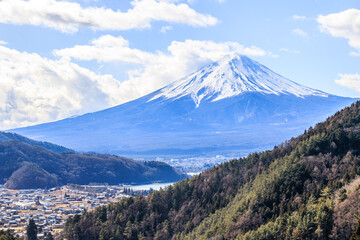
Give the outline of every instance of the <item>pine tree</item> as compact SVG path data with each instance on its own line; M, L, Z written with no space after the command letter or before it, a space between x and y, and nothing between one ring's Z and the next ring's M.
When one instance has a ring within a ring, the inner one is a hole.
M8 231L0 230L0 240L19 240L19 238L15 237L13 233L9 230Z
M30 218L29 223L27 227L27 239L30 240L37 240L37 228L34 220Z
M54 240L54 239L51 233L49 232L47 233L45 233L44 236L44 240Z
M360 219L357 215L356 218L358 222L358 223L357 227L355 231L351 237L351 240L360 240Z

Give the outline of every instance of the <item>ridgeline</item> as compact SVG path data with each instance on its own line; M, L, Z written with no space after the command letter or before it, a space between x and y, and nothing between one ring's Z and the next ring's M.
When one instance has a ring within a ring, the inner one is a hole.
M34 146L18 141L5 141L0 143L0 185L5 183L5 187L13 189L40 188L49 188L70 183L78 184L101 183L115 184L124 183L131 183L136 184L156 182L169 182L181 180L187 176L179 172L166 163L152 161L148 162L142 162L119 156L103 154L81 154L73 152L57 153L39 146Z

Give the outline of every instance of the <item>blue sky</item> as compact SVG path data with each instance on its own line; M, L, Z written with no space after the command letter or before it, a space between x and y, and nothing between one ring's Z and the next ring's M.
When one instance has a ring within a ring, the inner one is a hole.
M48 0L1 0L0 5L0 130L55 120L102 109L134 99L155 90L196 70L200 67L234 51L247 55L287 78L307 86L341 96L358 97L360 93L360 2L353 0L314 0L296 1L276 0L272 1L258 0L251 1L235 0L135 0L131 1L91 0L66 1Z

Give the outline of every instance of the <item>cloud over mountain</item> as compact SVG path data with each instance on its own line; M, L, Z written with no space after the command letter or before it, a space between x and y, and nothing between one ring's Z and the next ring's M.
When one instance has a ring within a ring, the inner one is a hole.
M197 12L188 5L184 3L177 4L169 1L149 0L135 0L131 1L132 8L124 12L119 10L115 11L109 8L90 7L84 8L79 4L75 2L50 0L4 0L0 2L0 23L9 23L19 25L27 25L44 26L64 32L71 33L76 32L81 28L89 28L95 30L122 30L150 28L153 21L163 21L173 23L187 24L191 26L202 27L211 26L217 24L218 20L214 17L207 14L202 14Z
M129 100L149 93L170 83L175 79L181 78L197 70L201 67L224 56L235 52L250 56L272 56L271 53L258 47L254 46L247 47L236 42L222 42L218 43L213 41L185 40L184 42L174 41L168 46L166 52L159 51L153 52L143 51L129 46L129 42L120 36L116 37L109 35L105 35L92 41L90 45L78 45L71 48L62 49L53 51L55 55L60 57L86 61L95 60L99 62L121 62L138 64L136 68L128 72L128 79L122 83L123 87L126 91L122 92ZM134 93L130 97L129 93Z
M350 46L357 50L350 52L350 56L360 56L360 9L349 9L344 11L327 15L321 15L317 18L318 24L320 22L321 30L330 34L335 37L339 37L346 38L349 42ZM357 74L339 74L340 78L335 80L335 83L347 88L355 90L360 93L360 75L356 73Z
M349 40L349 45L354 48L360 51L360 9L349 9L344 11L327 15L320 15L317 19L318 23L320 23L322 31L327 32L335 37L340 37L345 38Z
M356 90L358 92L360 92L360 74L339 74L339 76L340 78L335 80L336 83L344 87L345 87Z
M121 97L117 95L117 89L119 89L121 84L110 75L98 75L91 71L81 67L64 59L58 60L51 60L34 53L21 52L1 46L0 47L0 128L4 129L16 126L23 126L51 120L59 119L73 115L97 110L119 102Z

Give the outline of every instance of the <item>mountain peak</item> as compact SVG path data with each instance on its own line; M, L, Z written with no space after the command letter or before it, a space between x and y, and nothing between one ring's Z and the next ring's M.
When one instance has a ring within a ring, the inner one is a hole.
M216 62L226 62L239 61L243 61L245 62L251 60L249 61L254 61L245 55L243 55L239 53L235 52L236 53L229 54L224 56Z
M194 101L197 107L199 106L202 101L216 101L249 92L257 92L263 94L272 94L279 95L283 94L301 97L313 95L327 97L326 93L303 86L285 78L259 63L244 55L237 53L225 56L221 59L204 67L198 71L163 88L150 101L163 97L167 99L177 99L189 95Z

